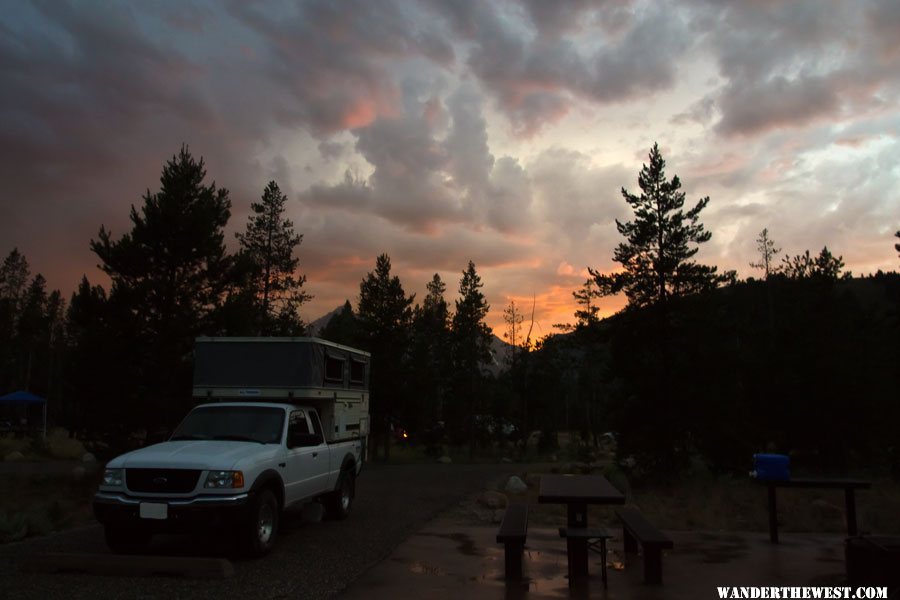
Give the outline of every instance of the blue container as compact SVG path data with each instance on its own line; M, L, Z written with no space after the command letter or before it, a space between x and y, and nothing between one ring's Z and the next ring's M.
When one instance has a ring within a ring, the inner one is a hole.
M789 464L789 458L787 455L775 454L753 454L755 475L759 480L785 480L790 479Z

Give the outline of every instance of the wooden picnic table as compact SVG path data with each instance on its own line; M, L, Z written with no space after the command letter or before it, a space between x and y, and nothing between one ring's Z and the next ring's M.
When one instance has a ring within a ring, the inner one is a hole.
M549 474L541 476L538 503L543 504L567 504L567 524L569 528L587 529L588 522L587 511L588 504L611 505L624 505L625 496L601 475L573 475ZM567 555L569 567L570 583L577 578L587 577L588 572L587 565L588 539L581 537L567 537Z
M587 527L587 504L616 505L621 505L625 503L625 496L617 489L602 475L573 475L550 474L541 476L538 503L545 504L567 504L567 527Z
M776 488L807 488L830 489L843 489L845 493L846 520L848 533L851 537L857 535L855 496L855 489L871 489L871 482L862 480L837 478L805 478L801 477L782 480L758 480L767 486L768 494L768 503L770 542L779 543L778 532Z

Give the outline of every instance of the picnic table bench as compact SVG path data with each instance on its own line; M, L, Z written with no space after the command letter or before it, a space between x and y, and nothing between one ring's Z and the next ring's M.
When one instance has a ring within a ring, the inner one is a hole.
M776 488L807 488L830 489L843 489L845 493L846 520L848 535L852 537L857 535L855 493L857 489L871 489L871 482L862 480L837 478L807 478L803 477L793 478L782 480L757 480L761 483L766 485L768 490L768 506L770 539L771 543L779 543L778 532Z
M496 542L504 544L505 576L506 580L521 580L523 575L522 567L524 547L527 533L528 508L526 504L517 503L507 505L501 525L496 537Z
M569 561L569 577L573 579L578 577L579 573L587 572L587 554L580 555L571 545L586 543L587 550L597 552L601 555L601 575L603 586L607 589L607 549L606 540L613 536L605 529L601 528L560 527L559 535L567 540L567 555L571 557ZM579 565L578 560L584 561Z
M623 524L623 545L625 553L636 553L638 541L642 546L644 558L644 582L650 584L662 584L662 550L674 548L673 541L649 523L641 513L633 509L618 509L616 514Z

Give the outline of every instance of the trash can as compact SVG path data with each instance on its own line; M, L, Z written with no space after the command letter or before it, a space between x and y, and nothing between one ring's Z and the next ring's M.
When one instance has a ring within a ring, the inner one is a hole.
M753 474L757 479L764 480L790 480L789 461L788 455L775 454L753 454L754 468Z

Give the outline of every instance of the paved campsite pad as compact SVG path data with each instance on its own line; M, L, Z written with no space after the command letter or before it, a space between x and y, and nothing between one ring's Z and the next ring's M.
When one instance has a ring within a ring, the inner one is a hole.
M184 577L101 576L78 573L26 573L21 570L22 563L36 555L51 553L100 554L111 556L104 545L102 528L96 525L0 547L0 598L10 597L18 599L95 598L330 598L370 568L389 556L397 545L421 528L433 517L466 497L496 485L516 469L516 465L436 465L432 464L384 465L366 465L358 482L357 496L351 516L343 521L308 522L295 513L283 519L284 530L273 553L260 560L233 560L235 576L225 579L195 579ZM220 540L191 540L160 536L149 549L152 554L174 557L232 558L226 545Z
M829 586L844 582L843 537L834 535L786 534L780 546L770 544L766 533L684 532L667 532L675 542L675 549L665 553L663 586L648 586L643 583L643 559L629 555L622 566L621 530L612 530L616 538L610 542L609 591L603 592L600 576L599 555L591 554L589 567L590 578L586 587L570 593L566 576L565 541L559 538L557 528L529 528L524 560L526 581L525 585L507 587L503 579L503 547L495 542L496 526L461 526L457 520L439 517L400 545L390 557L363 575L340 596L346 600L377 600L399 598L465 598L471 600L494 598L541 598L598 597L630 599L691 599L716 597L716 586L763 585L793 586L802 585Z

